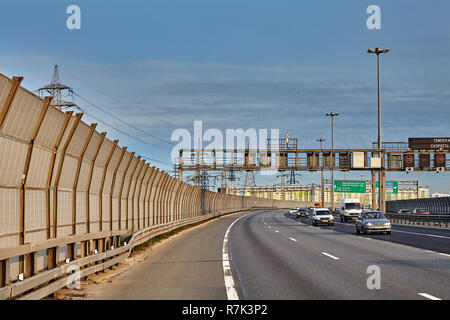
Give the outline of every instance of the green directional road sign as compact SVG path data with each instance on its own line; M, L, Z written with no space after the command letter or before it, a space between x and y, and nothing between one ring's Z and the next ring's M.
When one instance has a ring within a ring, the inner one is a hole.
M366 181L355 181L343 180L345 181L339 180L335 180L334 183L334 192L351 193L366 193Z
M397 181L393 181L391 182L386 182L385 187L386 193L389 194L397 194L398 192L398 183ZM376 192L378 192L379 183L377 180L376 185Z

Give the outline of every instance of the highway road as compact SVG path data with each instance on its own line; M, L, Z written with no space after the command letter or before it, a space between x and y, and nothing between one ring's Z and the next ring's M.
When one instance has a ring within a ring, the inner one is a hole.
M245 299L424 299L450 299L450 230L394 225L391 235L356 235L354 222L343 223L336 221L334 226L313 227L307 218L294 219L284 210L260 210L249 213L242 213L225 216L181 233L157 245L148 258L117 277L110 283L101 285L87 298L92 299L198 299L202 300ZM379 272L379 281L375 278Z

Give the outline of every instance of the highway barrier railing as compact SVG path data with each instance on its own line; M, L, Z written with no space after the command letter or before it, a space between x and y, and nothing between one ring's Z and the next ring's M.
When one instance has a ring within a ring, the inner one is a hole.
M96 124L87 124L82 121L83 113L64 112L53 106L49 97L42 99L21 86L22 77L8 78L0 73L0 298L8 299L16 297L38 298L55 289L67 280L67 272L73 272L78 266L83 276L111 266L128 256L132 246L145 241L149 237L226 212L249 209L253 207L272 208L288 208L307 204L299 202L237 196L202 189L176 179L118 144L118 140L111 140L106 137L106 132L96 132Z
M0 289L0 299L23 299L32 300L41 299L52 294L56 291L72 284L80 279L116 265L121 261L129 257L133 249L137 246L146 242L155 237L175 230L179 228L217 217L222 215L237 212L248 211L250 210L231 210L182 220L162 225L152 226L136 232L132 234L130 239L127 243L124 236L117 244L117 247L112 246L111 243L107 243L107 249L103 252L91 252L88 256L76 258L74 261L67 261L52 269L43 271L22 281L18 281ZM11 257L17 254L22 254L55 245L54 243L48 243L37 246L31 246L27 249L23 248L21 252L16 249L8 250L0 250L1 258ZM59 239L60 245L70 243L75 240L70 237L63 239ZM99 240L98 236L105 236L98 234L90 240Z
M423 208L427 210L434 215L441 215L450 214L450 197L438 197L434 198L427 198L411 199L388 201L386 203L386 211L389 213L397 213L401 209L407 209L411 212L417 208Z
M410 214L387 213L386 216L392 223L397 223L413 225L419 225L436 226L449 227L450 219L450 215L432 215Z

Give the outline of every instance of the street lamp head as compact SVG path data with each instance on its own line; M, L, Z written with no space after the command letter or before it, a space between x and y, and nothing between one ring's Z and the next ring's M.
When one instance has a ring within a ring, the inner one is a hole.
M330 117L339 116L339 113L326 113L326 116L332 116Z
M390 48L383 49L379 48L374 48L376 49L371 48L367 50L367 53L376 53L377 55L382 53L386 53L390 51Z

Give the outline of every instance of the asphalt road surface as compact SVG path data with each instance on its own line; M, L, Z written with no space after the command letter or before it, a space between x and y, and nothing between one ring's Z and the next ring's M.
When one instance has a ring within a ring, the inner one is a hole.
M337 218L334 226L313 227L307 218L294 219L284 210L259 210L250 214L242 213L225 216L181 233L157 245L148 258L117 277L111 283L100 286L91 299L198 299L202 300L215 299L221 300L231 298L234 291L239 299L359 299L450 299L450 230L394 225L391 235L356 235L354 222L340 223Z

